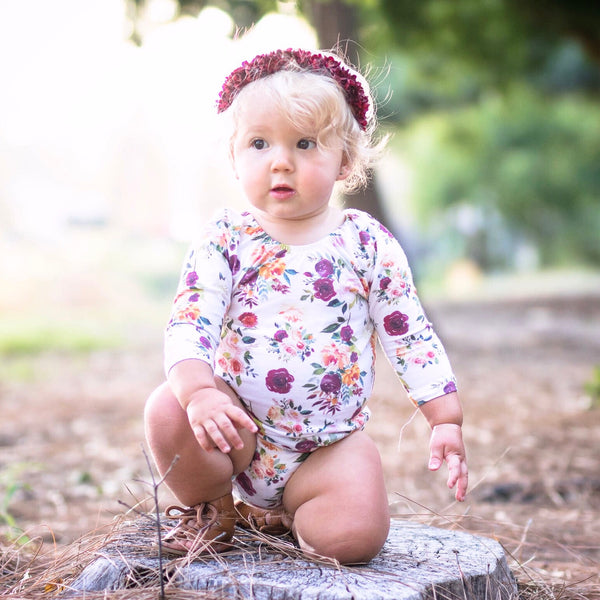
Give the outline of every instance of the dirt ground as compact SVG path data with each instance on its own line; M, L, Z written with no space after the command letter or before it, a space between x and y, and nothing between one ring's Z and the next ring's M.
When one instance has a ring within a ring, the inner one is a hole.
M466 503L456 504L445 485L445 475L427 472L428 429L422 417L413 411L385 361L380 361L369 429L381 449L394 515L447 527L461 528L500 540L510 554L509 560L520 582L541 581L582 598L600 597L600 444L600 407L592 407L583 387L600 361L600 295L589 293L490 301L431 302L426 307L450 354L460 384L471 473L471 491ZM92 530L106 526L138 502L149 509L149 473L143 450L142 410L146 395L161 381L161 323L145 329L126 349L96 351L90 354L47 354L30 359L34 380L0 382L0 506L29 537L41 537L47 550L60 549ZM161 490L162 503L171 500L167 490Z

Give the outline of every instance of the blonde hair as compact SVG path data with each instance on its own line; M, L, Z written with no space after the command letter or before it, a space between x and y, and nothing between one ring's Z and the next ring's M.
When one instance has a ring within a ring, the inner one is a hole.
M331 77L317 72L296 70L281 70L252 82L241 89L233 101L228 112L231 116L233 129L230 141L232 147L243 106L248 100L257 96L268 97L274 101L291 124L298 129L315 133L318 147L326 149L341 146L349 175L340 183L343 192L348 193L358 190L368 182L370 170L380 154L386 140L375 140L374 135L376 124L372 98L370 96L371 108L368 115L367 127L363 130L355 117L340 85ZM365 90L368 94L368 85L364 82Z

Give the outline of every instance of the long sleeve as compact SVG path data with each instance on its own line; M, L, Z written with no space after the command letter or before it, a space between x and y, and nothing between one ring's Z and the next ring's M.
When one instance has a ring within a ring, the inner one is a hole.
M406 257L399 243L387 230L380 226L373 233L376 240L372 246L374 250L372 270L370 280L369 310L382 347L413 403L418 405L437 397L456 390L456 381L443 345L426 316L416 292L411 273Z
M176 363L189 358L204 360L214 368L215 352L219 344L223 320L230 304L232 281L232 272L236 267L236 256L229 251L234 243L231 226L226 218L221 218L210 223L200 241L191 248L185 260L171 314L165 333L164 367L167 374Z

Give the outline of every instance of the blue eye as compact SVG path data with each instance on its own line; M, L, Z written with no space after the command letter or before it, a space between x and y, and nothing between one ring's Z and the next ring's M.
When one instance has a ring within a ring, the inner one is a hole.
M265 149L267 145L265 140L259 138L251 141L251 147L256 148L254 149L260 150Z
M298 149L306 150L311 149L316 147L316 141L304 138L300 140L299 140L297 144Z

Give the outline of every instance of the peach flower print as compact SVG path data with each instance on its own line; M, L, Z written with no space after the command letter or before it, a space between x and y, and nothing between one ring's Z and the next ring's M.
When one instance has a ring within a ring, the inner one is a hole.
M346 349L335 344L336 343L331 343L323 348L321 355L324 366L335 366L341 369L345 367L349 362L349 355Z

